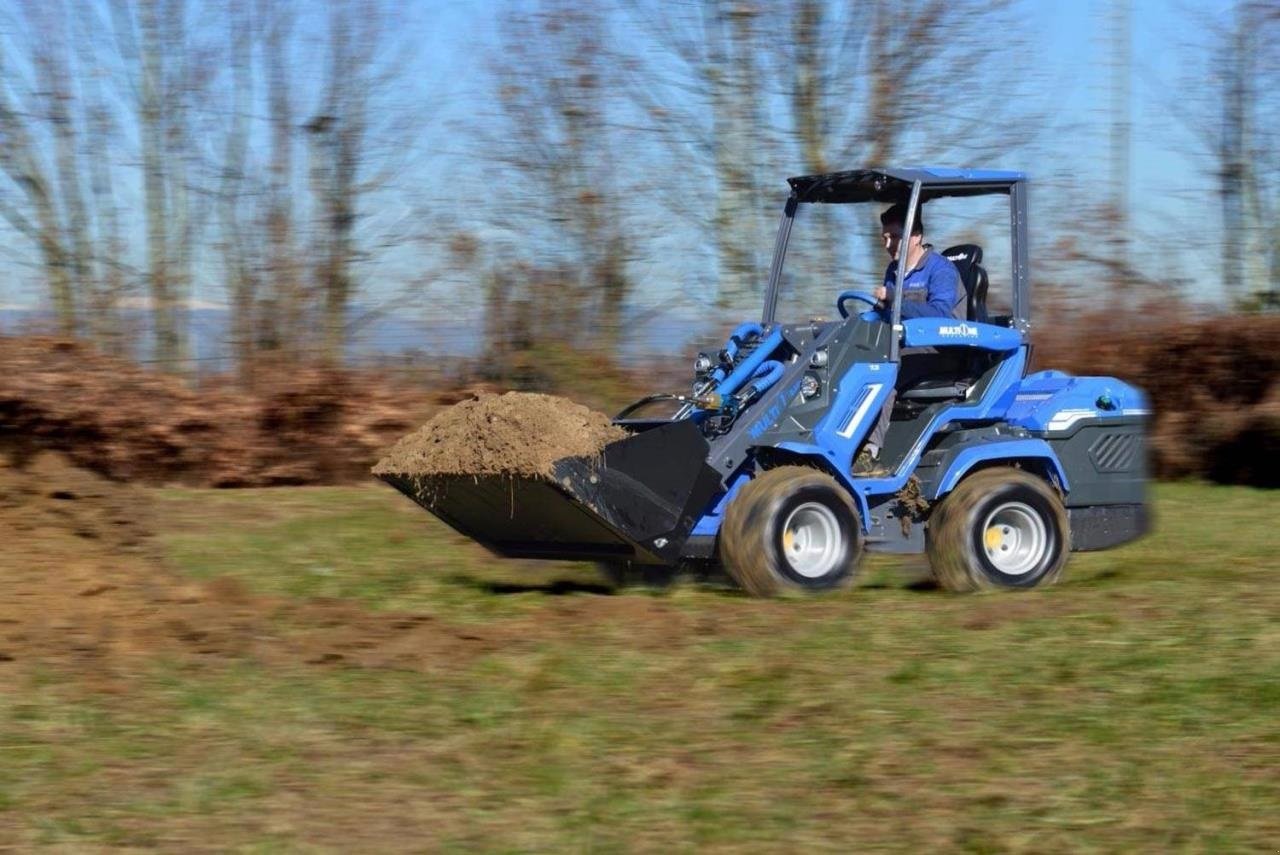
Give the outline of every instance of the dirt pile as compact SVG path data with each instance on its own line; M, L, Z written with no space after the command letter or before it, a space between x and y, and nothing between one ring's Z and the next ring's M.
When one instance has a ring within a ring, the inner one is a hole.
M442 668L509 643L480 628L456 627L425 615L369 612L349 603L254 596L232 580L197 581L180 577L165 566L153 534L154 517L144 490L109 480L72 464L64 455L45 451L28 454L0 445L0 661L0 684L33 668L58 667L83 675L91 687L104 691L122 690L143 659L157 656L188 664L249 660L275 665L349 665L429 670Z
M100 354L84 344L56 339L0 337L0 430L7 442L64 452L73 462L113 478L146 483L178 483L224 487L323 484L364 479L380 453L435 408L430 394L371 374L311 367L265 374L250 393L217 383L193 390L174 378L142 369L134 363Z
M0 454L0 536L11 556L16 552L28 551L50 540L60 544L74 537L85 547L108 553L143 553L149 542L151 531L147 502L139 489L111 482L89 471L73 466L61 455L38 451L33 456L19 453Z
M402 438L373 469L374 474L429 475L500 474L535 476L550 476L554 462L564 457L596 455L606 445L627 435L622 429L611 424L609 417L561 397L531 393L509 392L502 395L483 394L442 411L415 432Z
M1149 395L1155 414L1151 433L1154 471L1161 478L1203 477L1222 482L1280 487L1280 317L1254 316L1222 316L1193 321L1160 319L1152 322L1128 316L1098 314L1077 317L1069 323L1050 327L1036 333L1036 367L1061 369L1078 375L1114 375L1140 386Z
M109 650L163 648L148 637L155 626L157 604L183 595L182 585L162 572L154 550L149 507L141 489L113 482L72 464L63 454L0 448L0 541L6 546L0 553L0 663L79 661L90 667Z

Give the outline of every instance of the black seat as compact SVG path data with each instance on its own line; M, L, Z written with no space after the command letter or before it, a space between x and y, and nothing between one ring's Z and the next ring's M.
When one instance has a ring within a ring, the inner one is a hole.
M989 283L988 274L981 264L983 251L980 246L972 244L962 244L944 250L941 254L953 263L958 269L961 281L966 291L966 316L969 321L988 323L989 319L986 307L986 300Z
M902 356L897 385L899 401L925 404L964 397L978 373L973 354L964 348L944 348L921 352L908 352Z
M899 399L907 401L922 401L929 402L964 398L973 382L973 378L963 378L958 380L930 380L922 381L899 393Z

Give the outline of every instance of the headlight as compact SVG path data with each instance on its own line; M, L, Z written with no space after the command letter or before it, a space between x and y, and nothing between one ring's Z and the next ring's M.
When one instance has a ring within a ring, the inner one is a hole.
M815 397L819 394L821 388L819 379L815 376L811 374L805 374L802 379L801 386L801 394L806 400Z

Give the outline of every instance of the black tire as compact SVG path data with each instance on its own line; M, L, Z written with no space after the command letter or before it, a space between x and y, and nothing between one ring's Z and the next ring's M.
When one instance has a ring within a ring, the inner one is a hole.
M926 533L927 551L933 574L940 586L955 593L994 589L1023 590L1056 583L1070 553L1070 533L1065 509L1059 494L1044 480L1020 469L997 467L979 471L963 479L957 487L939 503L930 516Z
M823 592L845 587L854 580L863 552L863 536L860 518L849 494L831 476L810 467L786 466L765 471L743 486L726 510L720 533L720 554L727 574L751 595L765 597L790 592ZM798 546L797 531L805 540Z

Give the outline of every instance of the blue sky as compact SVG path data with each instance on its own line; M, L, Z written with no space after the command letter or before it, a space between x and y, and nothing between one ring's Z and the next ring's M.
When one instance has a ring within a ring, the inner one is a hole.
M1181 93L1188 60L1204 42L1204 22L1222 18L1230 4L1221 0L1186 5L1148 0L1130 0L1133 42L1131 175L1130 192L1138 253L1150 252L1144 267L1196 282L1186 295L1199 300L1219 300L1222 290L1211 274L1217 260L1218 211L1212 180L1191 154L1195 141L1171 114L1173 99L1194 96ZM1027 28L1037 79L1045 81L1037 96L1051 106L1051 119L1062 127L1049 134L1038 151L1000 163L977 164L1019 169L1028 172L1037 184L1032 211L1036 248L1042 251L1063 235L1069 224L1056 222L1047 197L1069 191L1076 199L1096 198L1110 191L1109 123L1111 99L1110 26L1114 3L1104 0L1065 3L1023 0L1018 8ZM492 38L492 4L455 0L430 6L431 48L423 52L424 79L446 84L445 112L459 119L485 109L476 85L483 73L481 46ZM785 168L766 178L764 186L783 196ZM449 151L440 165L452 172L454 157L471 160L471 151ZM671 281L671 273L650 266L656 280ZM999 50L1000 34L992 33L992 50ZM1166 248L1165 237L1170 245L1191 246L1177 251ZM647 303L643 289L636 302Z
M1225 13L1230 4L1220 1L1193 6L1150 0L1131 0L1133 44L1132 101L1133 116L1130 193L1135 234L1134 251L1143 256L1143 268L1154 275L1185 279L1195 284L1186 293L1195 300L1219 300L1222 288L1213 276L1219 222L1212 183L1199 163L1186 153L1195 146L1186 129L1169 114L1191 65L1204 62L1192 47L1203 40L1203 23ZM1070 226L1062 220L1070 211L1058 210L1051 203L1067 193L1076 198L1103 198L1112 191L1108 124L1111 112L1111 4L1104 0L1057 3L1041 0L1021 0L1019 11L1025 21L1037 77L1044 82L1029 108L1046 110L1055 126L1035 151L999 163L973 164L1024 170L1033 178L1033 251L1044 253ZM432 62L453 69L460 84L452 104L462 111L474 110L475 100L461 81L476 79L474 41L489 32L489 4L457 2L439 6L443 31L467 33L466 37L446 38ZM786 170L765 177L764 186L783 196ZM681 274L660 269L653 279L668 283ZM654 302L664 298L661 290L642 293L635 301L645 305L645 293L654 293ZM1000 49L1000 33L992 33L992 50ZM860 265L859 275L870 269Z
M1138 251L1149 253L1149 265L1197 282L1190 296L1213 301L1222 291L1210 275L1216 260L1212 248L1219 225L1211 183L1184 150L1192 147L1188 133L1170 115L1171 100L1178 97L1187 49L1203 37L1202 22L1224 13L1226 2L1201 3L1195 8L1153 0L1132 0L1134 46L1132 179L1133 218L1140 238ZM1023 0L1020 7L1032 45L1036 78L1043 81L1041 99L1050 105L1056 128L1037 153L1006 162L974 164L1023 169L1039 182L1032 213L1037 251L1050 246L1066 226L1035 201L1070 192L1078 200L1108 192L1110 179L1107 142L1109 51L1107 2L1052 3ZM486 166L459 127L485 112L482 88L484 47L493 41L494 3L449 0L409 3L401 28L415 48L410 56L414 68L403 98L429 104L432 118L418 140L436 153L420 160L402 176L395 197L380 202L378 216L392 218L407 210L434 210L443 218L467 214L459 196ZM416 246L397 250L371 273L367 301L376 302L399 290L419 270L431 267L430 250ZM44 298L36 273L0 258L5 280L0 286L0 304L34 305ZM640 307L659 298L678 274L657 260L638 265L651 288L642 287L636 302ZM455 284L433 288L418 308L432 314L475 303L458 297ZM225 301L216 268L202 267L192 297L213 305ZM1204 249L1173 253L1158 239L1174 235L1183 246L1196 237L1206 237ZM323 0L301 0L304 18L323 19ZM782 197L784 168L763 183ZM992 33L992 51L1000 49L1000 33ZM14 242L12 234L5 234L0 241Z

